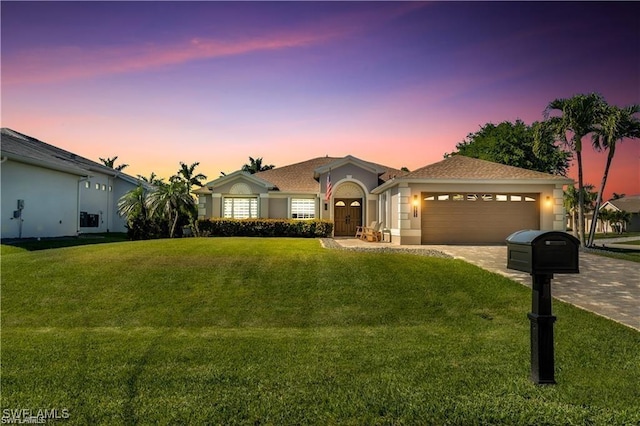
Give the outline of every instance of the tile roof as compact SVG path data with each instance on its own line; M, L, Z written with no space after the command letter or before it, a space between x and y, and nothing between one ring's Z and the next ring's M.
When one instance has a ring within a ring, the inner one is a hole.
M344 157L318 157L309 160L257 173L253 175L271 183L281 192L305 192L317 193L320 189L320 182L314 178L314 173L315 169L325 166ZM389 179L394 176L399 176L406 173L396 169L370 162L368 163L385 171L380 175L381 183Z
M565 177L501 164L460 155L454 155L436 163L428 165L400 177L400 179L433 179L456 180L558 180L559 183L563 181L570 181Z
M117 171L104 165L46 143L8 128L2 128L0 131L1 137L0 142L0 150L3 155L22 162L34 164L79 175L88 175L92 172L98 172L113 176L117 176L133 183L137 182L137 179L122 172Z

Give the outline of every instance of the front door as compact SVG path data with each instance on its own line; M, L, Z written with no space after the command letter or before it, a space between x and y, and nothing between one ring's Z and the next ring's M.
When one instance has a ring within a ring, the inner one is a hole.
M334 236L355 236L356 230L362 223L362 207L361 205L362 199L360 198L353 199L353 198L334 199Z

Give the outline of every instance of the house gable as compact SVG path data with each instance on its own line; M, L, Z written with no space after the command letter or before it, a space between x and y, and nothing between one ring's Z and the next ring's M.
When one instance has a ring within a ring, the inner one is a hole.
M237 171L227 175L223 176L207 183L201 188L192 192L201 195L211 193L231 194L238 195L244 195L265 193L274 188L273 184L247 172L241 171Z

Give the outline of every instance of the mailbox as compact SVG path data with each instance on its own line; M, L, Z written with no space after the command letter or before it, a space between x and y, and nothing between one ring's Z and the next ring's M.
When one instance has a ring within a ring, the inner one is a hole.
M563 274L574 273L579 273L578 257L580 244L578 239L566 233L555 231L523 230L511 234L507 239L507 268L529 273L532 277L532 312L528 314L530 322L531 356L531 380L538 384L555 384L554 371L555 367L554 360L553 325L556 319L552 312L551 281L555 273Z
M523 230L512 234L506 239L507 245L507 268L534 274L572 274L579 273L579 265L578 260L580 243L578 239L564 232L555 231Z

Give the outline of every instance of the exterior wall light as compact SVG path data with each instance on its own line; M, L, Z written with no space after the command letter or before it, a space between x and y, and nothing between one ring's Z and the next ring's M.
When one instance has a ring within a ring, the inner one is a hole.
M418 217L418 206L419 202L418 199L418 195L414 195L414 198L412 203L413 205L413 217L416 218Z
M546 196L546 198L545 202L547 207L551 207L552 205L552 200L550 196Z

